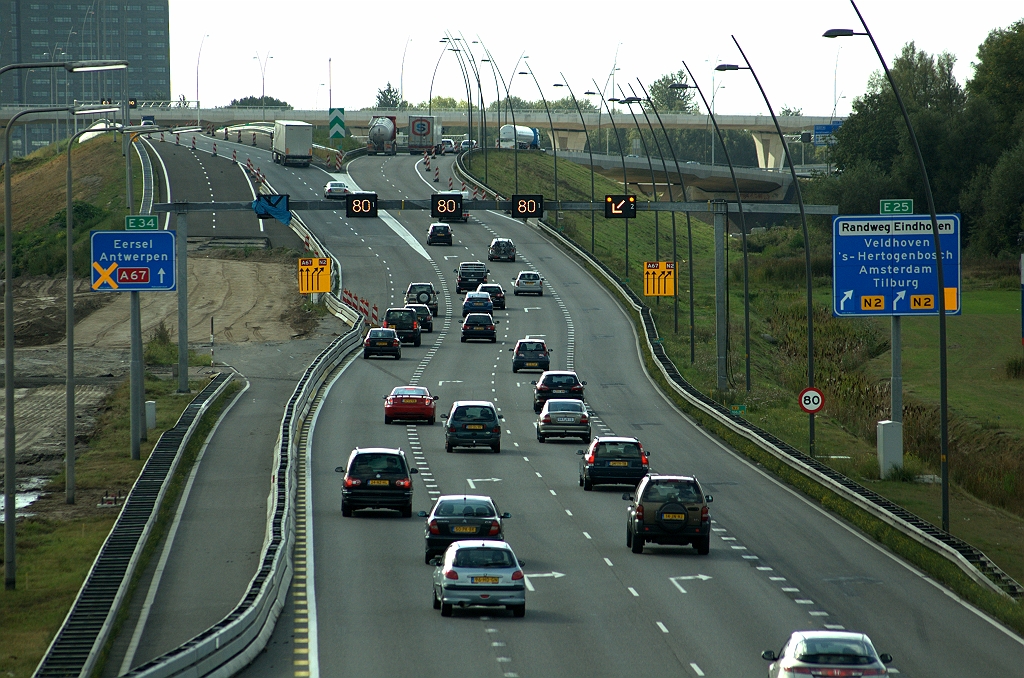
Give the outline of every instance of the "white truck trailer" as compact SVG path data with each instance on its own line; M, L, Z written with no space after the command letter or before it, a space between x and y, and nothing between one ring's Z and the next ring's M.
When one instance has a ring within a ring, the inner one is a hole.
M308 167L312 160L312 149L313 145L312 136L313 128L311 124L302 121L282 120L275 120L274 125L274 133L272 143L272 150L273 162L284 165L293 165Z

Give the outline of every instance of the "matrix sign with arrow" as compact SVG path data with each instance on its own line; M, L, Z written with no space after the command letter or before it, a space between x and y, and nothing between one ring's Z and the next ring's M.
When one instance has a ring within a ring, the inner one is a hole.
M939 306L935 251L930 215L872 215L868 216L838 216L833 218L833 315L840 316L937 315ZM960 216L955 214L938 215L939 237L943 268L945 309L948 314L960 314Z
M605 217L610 219L614 218L621 219L632 219L636 218L636 197L632 195L605 195Z
M672 297L675 293L676 287L676 272L677 268L675 262L644 262L644 296Z

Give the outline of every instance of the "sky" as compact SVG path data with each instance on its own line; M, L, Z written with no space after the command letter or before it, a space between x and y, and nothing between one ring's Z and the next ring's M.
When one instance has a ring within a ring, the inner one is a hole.
M564 76L579 97L596 82L611 97L610 74L614 65L616 85L648 83L687 64L708 98L715 89L714 112L727 115L767 114L767 109L749 72L714 73L716 63L744 63L731 37L735 36L755 70L776 113L783 106L802 109L804 115L845 116L879 64L867 37L826 39L819 36L828 28L862 29L849 0L674 0L650 0L638 3L562 0L503 2L479 0L447 4L393 0L377 2L170 0L171 97L198 98L204 108L224 105L237 98L266 94L286 101L297 109L326 109L329 104L351 110L373 106L377 91L390 82L411 104L427 100L433 76L433 94L465 100L465 86L456 53L443 52L444 31L485 44L506 81L513 73L518 59L525 54L548 100L565 95L552 85ZM972 76L977 49L991 30L1006 27L1024 17L1021 0L860 0L857 4L889 65L907 41L932 55L947 51L956 56L955 76L962 84ZM538 101L537 87L529 76L514 76L511 95ZM489 64L478 64L486 105L498 96ZM480 43L470 45L477 60L485 57Z

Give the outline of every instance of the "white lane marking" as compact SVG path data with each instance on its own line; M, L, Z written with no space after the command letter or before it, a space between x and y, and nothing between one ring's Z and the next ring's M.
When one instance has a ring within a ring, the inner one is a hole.
M837 624L824 624L825 628L827 628L831 630L845 630L845 626ZM890 671L891 673L891 668Z
M565 509L566 514L571 517L573 515L571 511L569 509Z
M770 581L786 581L786 577L775 576L771 576L773 577L769 577Z
M523 457L524 461L530 462L529 461L528 457L524 456Z
M814 604L812 600L808 599L795 599L794 602L798 604L805 605L812 605Z
M689 663L690 667L693 669L697 676L698 676L702 677L706 675L704 673L696 663Z
M785 592L799 592L800 588L790 587L782 587L781 590Z
M635 597L639 597L639 593L632 587L628 587L629 592Z
M604 557L604 562L610 567L614 566L613 565L612 561L610 561L610 559L606 557Z
M766 566L765 566L758 566L756 569L760 571L770 571L774 568Z
M662 632L666 634L670 632L668 630L667 628L661 621L657 621L656 624Z
M537 477L540 478L543 476L538 472L535 472Z
M830 615L827 612L823 611L810 611L809 614L810 616L821 617L826 617Z
M549 490L549 491L553 496L557 496L555 490Z

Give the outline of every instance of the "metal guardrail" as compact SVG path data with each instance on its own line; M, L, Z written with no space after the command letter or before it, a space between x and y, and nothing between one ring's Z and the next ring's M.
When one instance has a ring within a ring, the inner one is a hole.
M326 379L344 357L361 342L362 324L357 322L355 328L333 342L313 360L297 384L286 406L279 433L268 516L267 538L260 561L260 566L237 607L217 624L177 648L130 671L126 676L154 678L177 676L202 676L225 677L232 675L251 662L266 645L285 601L292 576L291 554L295 536L296 460L298 435L312 401Z
M672 389L691 404L733 432L745 438L784 463L807 476L921 544L939 553L955 564L976 583L987 589L1016 600L1024 599L1024 587L1004 572L981 551L960 539L942 530L799 450L770 433L739 417L733 416L730 410L707 396L683 378L664 350L650 309L636 293L602 262L577 243L540 220L531 220L540 228L563 244L566 248L598 269L642 318L647 346ZM456 173L467 182L481 188L486 188L457 163Z
M232 375L223 373L213 379L186 407L176 424L162 434L130 492L118 518L98 554L69 612L34 673L37 678L91 675L105 647L121 605L127 594L140 559L154 525L168 486L184 450L204 413L229 383Z

